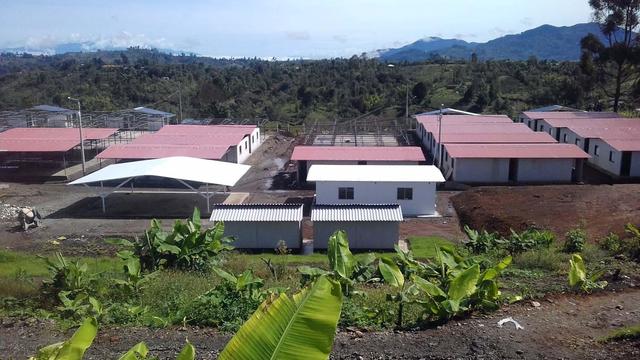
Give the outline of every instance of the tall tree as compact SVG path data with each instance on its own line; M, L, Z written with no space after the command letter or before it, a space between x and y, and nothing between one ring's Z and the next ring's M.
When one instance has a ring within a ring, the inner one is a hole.
M581 46L583 53L581 61L582 68L585 73L595 76L606 86L602 87L607 95L613 98L613 111L618 112L624 86L638 77L637 65L639 61L640 45L640 39L637 33L640 23L640 0L590 0L589 4L593 10L593 19L600 24L601 31L606 40L606 45L596 35L590 34L581 40ZM605 85L612 80L614 84L613 92Z

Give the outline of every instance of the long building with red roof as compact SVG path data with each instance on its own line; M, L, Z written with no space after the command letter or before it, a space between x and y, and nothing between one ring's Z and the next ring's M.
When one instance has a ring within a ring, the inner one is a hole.
M260 129L254 125L166 125L154 133L142 135L128 144L119 144L111 146L96 156L102 159L132 160L151 159L175 156L183 156L214 160L220 160L238 163L243 163L262 144Z
M504 115L490 115L424 116L418 115L416 119L416 133L433 162L438 165L448 180L466 183L559 183L579 180L582 175L582 162L590 156L575 145L559 144L556 139L547 133L535 132L524 124L514 122Z

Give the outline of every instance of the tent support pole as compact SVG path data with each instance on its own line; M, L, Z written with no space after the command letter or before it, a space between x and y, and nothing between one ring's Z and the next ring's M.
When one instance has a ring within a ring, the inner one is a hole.
M106 197L113 193L118 189L134 178L135 177L131 177L126 179L111 190L106 192L105 193L103 183L101 180L100 184L100 188L101 190L96 194L101 198L102 208L102 212L106 214ZM91 189L91 187L86 183L85 183L81 185L83 185L88 188Z
M200 191L200 190L193 187L184 181L180 179L175 179L179 182L188 188L194 191L207 200L207 209L208 213L210 210L210 198L214 196L216 194L214 193L210 193L208 188L208 184L204 184L206 185L206 192L204 193Z

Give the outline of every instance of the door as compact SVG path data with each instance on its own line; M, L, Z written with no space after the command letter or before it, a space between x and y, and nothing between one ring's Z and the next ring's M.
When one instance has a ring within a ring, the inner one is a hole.
M590 140L589 138L585 138L584 141L584 151L588 154L589 154L589 150Z
M303 160L299 160L301 161L298 161L298 181L301 185L302 184L306 183L307 171L307 161Z
M510 159L509 164L509 181L512 182L517 182L518 166L518 159Z
M626 177L630 176L631 166L631 157L632 153L627 151L622 153L621 168L620 176Z
M536 131L538 131L538 120L536 120L538 119L534 120L534 126L533 130Z

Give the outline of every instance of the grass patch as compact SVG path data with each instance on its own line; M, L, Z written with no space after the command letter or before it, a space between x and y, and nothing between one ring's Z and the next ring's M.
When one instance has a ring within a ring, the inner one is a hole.
M456 245L452 242L448 240L438 237L409 237L408 240L410 248L413 252L415 257L419 259L434 259L436 256L436 246L449 252L456 252Z
M626 340L640 340L640 324L635 324L637 325L628 326L618 330L614 331L602 339L601 338L601 342L610 342Z
M22 277L41 277L49 275L45 261L36 255L2 250L0 252L0 278L13 277L19 272ZM90 257L72 258L70 257L66 260L73 261L78 261L86 263L90 272L94 273L120 271L123 262L119 259L114 257ZM53 259L53 256L48 256L49 259Z

